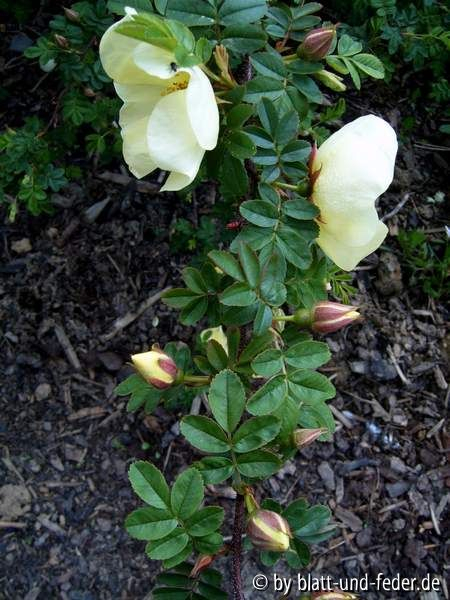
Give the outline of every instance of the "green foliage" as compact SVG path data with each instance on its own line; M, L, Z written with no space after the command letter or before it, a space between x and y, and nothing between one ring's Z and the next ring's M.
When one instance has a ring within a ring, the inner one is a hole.
M348 11L348 3L338 0L336 8L342 11L343 20L351 24L355 33L367 40L368 46L377 49L390 74L397 69L408 72L423 73L423 90L417 90L413 95L414 100L424 99L444 105L448 104L450 97L450 89L447 74L449 66L450 28L450 12L447 4L434 0L358 0L352 4L352 9Z
M7 202L10 219L14 220L20 204L24 204L31 214L35 215L52 210L49 193L59 191L67 182L63 168L58 168L55 164L57 157L55 149L40 133L43 129L43 123L36 117L31 117L26 119L24 126L16 130L9 129L0 135L0 201Z
M75 2L70 8L77 15L76 20L67 17L67 13L57 15L49 22L50 32L38 38L35 44L25 50L24 55L37 63L44 72L56 77L56 89L52 86L51 93L57 93L48 103L56 105L53 114L47 112L48 108L44 104L39 117L27 118L22 126L7 129L0 134L0 202L7 203L10 220L14 219L21 205L34 215L52 211L51 195L64 187L70 179L81 175L71 167L74 149L80 148L81 153L105 162L117 155L121 146L119 130L113 126L121 101L104 96L110 82L100 63L96 43L113 19L103 0ZM30 13L16 10L16 18L21 18Z
M450 246L448 236L445 231L442 238L432 238L422 231L418 230L407 231L399 230L398 240L402 251L400 259L405 266L409 282L414 287L419 286L423 293L433 298L446 298L450 293Z

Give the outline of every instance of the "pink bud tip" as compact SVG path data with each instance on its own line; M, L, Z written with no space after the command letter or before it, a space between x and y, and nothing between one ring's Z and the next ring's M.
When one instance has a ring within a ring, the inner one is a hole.
M289 548L290 540L292 536L288 523L282 516L275 512L263 509L258 509L249 518L247 529L247 534L254 546L262 550L277 552L284 552Z
M325 301L319 303L313 308L312 327L313 331L326 334L337 331L357 320L361 318L361 316L358 311L357 307L349 306L333 302Z

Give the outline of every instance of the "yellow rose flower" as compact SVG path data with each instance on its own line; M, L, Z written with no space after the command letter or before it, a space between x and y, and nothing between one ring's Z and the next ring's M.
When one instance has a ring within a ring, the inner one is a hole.
M131 19L135 11L128 9L128 14L120 21L109 28L102 37L100 45L100 57L106 73L113 79L117 93L124 103L120 113L120 123L123 141L123 153L130 170L137 178L141 178L158 168L171 172L161 191L177 191L189 185L196 176L206 150L213 150L217 144L219 128L219 114L213 89L208 78L198 65L191 68L178 67L174 55L169 51L118 33L116 29L119 24Z
M346 125L327 139L320 147L312 161L311 172L317 176L313 184L312 201L320 210L320 232L318 243L326 254L343 270L350 271L364 258L373 252L380 246L387 234L388 228L379 220L375 206L375 201L389 186L393 178L396 154L398 146L395 132L389 124L381 118L368 114Z

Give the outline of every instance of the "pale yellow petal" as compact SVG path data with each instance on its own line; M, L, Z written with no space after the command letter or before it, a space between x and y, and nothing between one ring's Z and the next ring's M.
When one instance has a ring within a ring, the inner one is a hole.
M199 67L195 67L190 70L190 78L187 90L187 105L188 113L191 125L200 146L206 150L211 150L216 147L219 133L219 113L213 89L209 79Z
M139 41L116 32L117 26L125 21L130 20L131 16L126 16L110 27L101 38L99 50L101 62L107 74L114 80L120 83L128 83L132 84L151 83L155 83L155 78L151 77L136 64L133 58L133 54L138 47L144 45L148 45Z
M169 79L174 76L175 72L172 67L175 63L174 54L168 51L146 43L142 43L135 48L133 54L133 59L138 67L150 76L157 77L164 80Z
M346 271L351 271L357 266L359 262L377 249L383 242L388 232L387 227L380 221L379 221L371 239L363 245L357 246L351 246L334 237L328 232L326 228L321 228L319 237L317 241L324 252L337 266Z
M186 97L186 90L180 90L163 97L156 105L150 117L147 132L150 155L159 168L169 171L173 171L179 174L170 177L163 189L167 190L184 187L194 179L199 169L204 152L198 143L187 116Z
M146 132L149 120L149 115L138 118L134 118L133 111L134 105L125 105L122 111L126 110L127 118L121 117L122 126L123 152L124 159L133 175L138 178L142 178L156 169L157 165L151 157L149 152ZM122 116L125 113L121 112Z

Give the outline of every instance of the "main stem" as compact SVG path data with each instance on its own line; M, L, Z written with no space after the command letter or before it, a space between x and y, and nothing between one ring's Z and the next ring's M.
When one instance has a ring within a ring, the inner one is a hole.
M244 496L238 493L236 498L233 530L232 543L231 541L233 555L232 560L232 576L233 596L234 600L245 600L242 588L241 570L242 552L242 539L244 524L245 505L244 504Z

